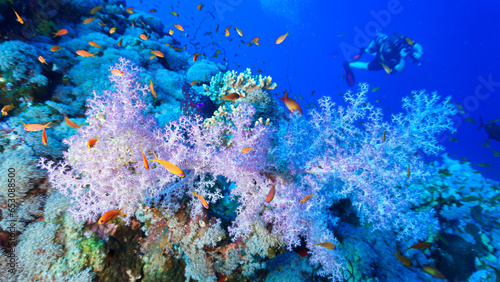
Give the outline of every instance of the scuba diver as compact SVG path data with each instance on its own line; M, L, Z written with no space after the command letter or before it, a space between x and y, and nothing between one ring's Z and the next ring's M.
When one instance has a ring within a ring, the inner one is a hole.
M421 65L420 61L418 60L423 54L422 46L401 34L395 33L390 37L382 33L377 33L376 38L371 42L367 48L361 48L359 54L353 57L355 62L350 63L346 61L343 63L345 78L349 86L354 85L354 75L351 68L374 71L380 70L384 69L388 74L392 74L394 72L402 72L405 66L405 57L410 56L417 65ZM365 52L375 56L373 60L369 62L357 62Z

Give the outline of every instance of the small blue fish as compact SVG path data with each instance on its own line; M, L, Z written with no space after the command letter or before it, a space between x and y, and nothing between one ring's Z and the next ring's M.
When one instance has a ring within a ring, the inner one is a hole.
M204 103L199 103L195 106L198 108L202 108L204 105Z

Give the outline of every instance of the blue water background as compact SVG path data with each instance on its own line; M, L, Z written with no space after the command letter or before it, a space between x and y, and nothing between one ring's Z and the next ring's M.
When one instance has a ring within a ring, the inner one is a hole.
M187 51L193 54L200 51L188 41L201 42L200 46L214 42L218 44L202 50L210 57L219 49L226 52L212 60L223 63L224 54L230 70L244 71L247 67L252 69L253 75L260 68L264 75L270 75L279 86L272 92L277 95L285 90L303 96L306 100L296 99L306 114L309 109L306 102L315 103L322 96L329 96L340 105L345 104L339 94L351 89L355 91L357 87L349 88L343 79L342 61L352 59L352 51L368 44L378 28L384 33L400 32L423 46L424 53L420 67L407 58L405 72L389 75L383 71L373 72L355 70L356 82L368 82L371 88L380 87L378 91L368 94L372 103L385 109L386 118L390 118L390 114L401 111L401 98L410 95L412 90L436 91L443 96L452 96L453 103L463 105L465 113L456 116L457 135L440 136L447 153L454 158L466 158L472 162L475 168L489 178L500 179L500 157L495 157L491 150L500 151L500 141L490 140L490 149L483 146L487 137L485 129L477 131L481 116L485 122L500 117L500 36L499 29L500 2L494 1L378 1L242 0L188 1L135 1L127 1L127 5L145 11L152 9L158 10L154 15L161 18L166 25L165 30L173 29L175 39L180 41L182 46L188 44ZM247 46L239 41L249 42L255 37L260 37L260 46ZM290 34L282 44L276 45L275 40L286 32ZM183 25L189 38L173 27L175 23ZM224 36L224 28L231 26L229 38ZM366 53L360 61L368 61L374 58ZM233 27L243 30L243 38L239 37ZM475 119L476 125L463 121L469 117ZM479 167L478 163L487 163L493 167ZM204 3L203 9L199 12L195 6ZM492 80L494 85L484 85L487 80ZM180 17L171 15L172 8ZM218 34L214 34L217 23L219 27ZM449 137L456 138L458 142L450 141ZM211 36L203 36L207 32L213 32ZM194 41L193 36L200 25Z

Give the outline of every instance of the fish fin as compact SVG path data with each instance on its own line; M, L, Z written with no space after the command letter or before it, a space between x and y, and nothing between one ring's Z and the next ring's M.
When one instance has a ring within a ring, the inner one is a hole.
M47 126L51 124L52 122L52 121L48 123L44 126ZM46 127L49 128L51 127Z

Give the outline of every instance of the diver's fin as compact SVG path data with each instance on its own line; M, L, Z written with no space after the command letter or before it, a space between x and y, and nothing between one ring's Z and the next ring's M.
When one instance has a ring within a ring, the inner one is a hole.
M349 62L345 61L343 64L344 69L345 79L347 83L349 86L353 86L355 82L354 75L351 68L350 69Z
M480 124L478 128L477 129L477 130L481 129L484 125L483 120L481 115L480 118Z
M357 60L361 58L360 57L364 54L366 49L364 48L366 47L361 47L359 52L358 54L354 56L353 60Z

